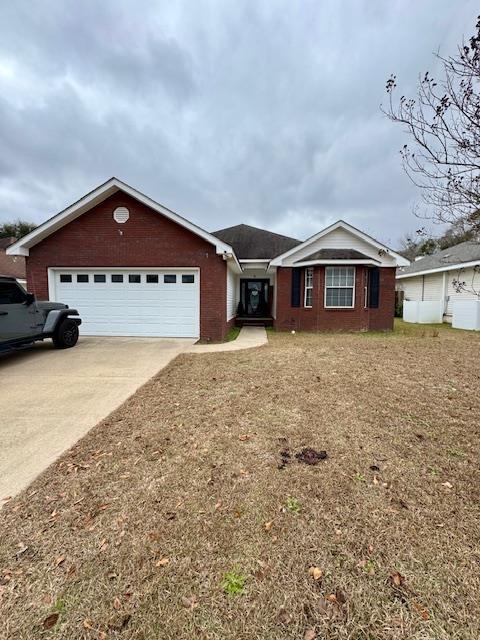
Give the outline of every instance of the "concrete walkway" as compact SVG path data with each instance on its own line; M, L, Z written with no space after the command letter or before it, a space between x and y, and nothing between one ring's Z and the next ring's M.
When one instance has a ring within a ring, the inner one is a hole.
M234 351L258 347L268 343L267 333L264 327L248 326L244 326L240 331L239 335L235 340L228 342L216 344L201 344L195 345L187 350L188 353L206 353L230 351Z
M0 420L0 508L2 498L14 495L27 485L53 461L173 359L195 343L192 339L81 337L77 346L66 350L55 350L50 341L36 345L29 350L0 356L0 404L3 416Z

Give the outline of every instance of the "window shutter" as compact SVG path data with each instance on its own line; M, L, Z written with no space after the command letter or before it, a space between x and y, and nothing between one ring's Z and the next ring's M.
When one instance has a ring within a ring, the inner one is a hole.
M369 270L368 286L369 292L369 308L373 308L375 309L379 307L380 283L380 270L378 267L374 267Z
M291 307L300 307L301 293L301 278L302 268L294 267L296 268L292 268L292 277L291 300Z

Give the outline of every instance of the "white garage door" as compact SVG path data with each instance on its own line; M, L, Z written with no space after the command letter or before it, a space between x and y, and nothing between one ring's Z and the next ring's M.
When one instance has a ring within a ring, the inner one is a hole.
M49 273L50 299L65 303L78 310L82 320L81 331L83 335L183 337L199 337L199 269L137 269L133 268L111 269L91 268L93 269L51 269Z

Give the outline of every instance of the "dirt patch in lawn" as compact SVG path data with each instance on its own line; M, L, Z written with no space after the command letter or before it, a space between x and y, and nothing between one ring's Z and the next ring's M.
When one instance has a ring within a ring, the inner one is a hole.
M27 490L4 506L0 527L0 638L20 640L35 638L90 639L265 639L293 638L364 639L477 639L480 635L480 508L478 443L480 431L479 357L480 335L437 329L430 334L348 335L269 334L269 345L256 350L180 357L68 452ZM329 455L317 464L299 464L294 454L309 448ZM289 463L279 470L279 452L290 452Z

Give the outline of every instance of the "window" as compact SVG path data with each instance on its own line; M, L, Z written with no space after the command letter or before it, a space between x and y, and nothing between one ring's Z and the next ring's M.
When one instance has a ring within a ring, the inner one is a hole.
M164 277L164 283L176 283L176 275L174 274L165 274Z
M310 308L312 307L313 289L313 267L308 267L305 271L305 276L304 299L304 307Z
M4 282L0 284L0 304L4 305L7 304L23 304L26 300L26 294L13 282Z
M149 283L158 283L159 279L159 276L155 274L147 274L146 277L146 282Z
M88 274L78 274L77 277L77 283L87 283L89 282L89 278Z
M72 275L70 274L61 274L60 277L60 282L63 283L71 283L72 281Z
M340 267L326 267L325 274L325 308L353 308L354 304L355 267L338 266Z
M114 283L123 283L123 274L112 274L111 277L111 282Z
M130 284L131 283L139 283L141 282L141 278L140 274L129 274L128 279Z
M97 283L105 283L106 281L106 275L104 274L95 274L94 277L94 282Z
M185 274L183 275L182 276L182 283L194 283L194 275Z

